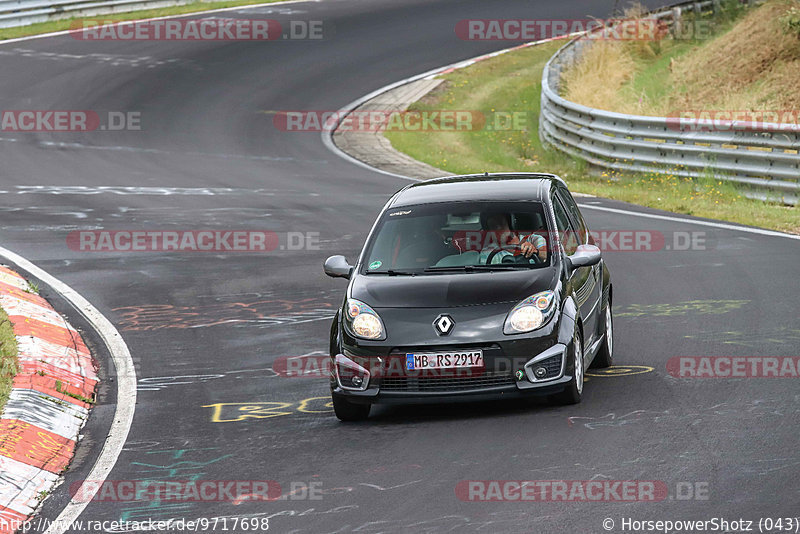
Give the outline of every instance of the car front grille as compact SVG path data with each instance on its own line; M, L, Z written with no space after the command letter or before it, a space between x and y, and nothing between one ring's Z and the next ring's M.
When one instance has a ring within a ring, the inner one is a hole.
M498 372L486 371L477 376L463 377L448 377L436 376L383 378L380 387L381 391L415 392L442 392L461 391L491 387L506 386L515 384L515 378L506 371Z

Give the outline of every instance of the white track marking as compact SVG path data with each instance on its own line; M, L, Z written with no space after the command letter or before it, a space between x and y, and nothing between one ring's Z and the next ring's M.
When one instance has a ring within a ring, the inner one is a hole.
M263 189L212 188L192 188L159 186L161 187L131 186L15 186L17 194L87 195L112 194L124 196L131 195L169 196L173 195L184 196L212 196L225 195L254 194L274 196L277 190ZM148 208L135 208L141 212ZM0 192L1 195L9 192ZM172 210L175 208L162 208Z
M113 420L105 443L91 471L86 478L95 481L104 481L114 466L127 439L133 419L136 401L136 376L130 352L122 337L112 323L81 295L64 283L24 258L7 249L0 247L0 255L49 286L58 293L78 311L99 334L108 349L116 369L117 393L117 402ZM91 499L82 499L83 503L71 499L45 534L63 534L71 522L77 519Z
M195 156L226 159L242 159L256 161L296 161L296 159L291 157L269 156L250 156L246 155L191 151L187 152L180 152L149 148L125 146L90 145L79 143L40 141L38 143L39 147L48 148L83 150L114 151L125 152L185 156ZM312 160L304 159L303 162L322 163L326 163L326 160Z
M735 225L719 222L705 221L685 218L681 217L653 214L613 208L581 203L581 208L591 209L621 214L689 224L718 228L774 237L782 237L796 240L800 240L800 235L796 235L770 230Z
M189 17L209 13L226 12L238 10L244 10L269 6L281 5L310 2L319 2L323 0L277 0L279 1L261 4L245 5L201 11L197 11L189 13L166 16L149 18L131 20L117 21L120 23L132 24L147 21L172 19ZM59 31L4 40L0 40L0 45L50 37L69 35L71 30ZM104 17L112 16L121 13L101 15L82 18L102 21ZM128 12L133 13L134 11Z
M71 60L76 61L88 60L97 63L113 67L130 67L135 68L139 67L150 68L154 68L166 65L183 66L191 67L192 62L174 58L156 59L150 56L130 56L115 54L100 54L96 53L80 55L49 52L18 48L14 48L10 50L0 49L0 56L17 56L29 58L53 61Z

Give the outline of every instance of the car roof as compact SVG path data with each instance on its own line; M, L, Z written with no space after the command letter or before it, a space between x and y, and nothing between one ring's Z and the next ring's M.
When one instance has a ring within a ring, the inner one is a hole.
M560 177L551 174L531 173L486 173L482 174L453 176L428 180L410 185L399 191L393 198L388 207L397 207L444 202L475 201L515 201L522 200L541 201L545 199L551 185L555 182L567 186Z

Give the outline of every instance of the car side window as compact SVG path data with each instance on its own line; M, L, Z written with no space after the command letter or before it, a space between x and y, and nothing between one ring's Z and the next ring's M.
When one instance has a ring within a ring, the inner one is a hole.
M561 243L567 255L571 255L575 253L579 244L577 235L564 207L558 198L554 195L553 200L553 208L559 235Z
M573 198L567 191L560 189L557 190L557 195L566 209L574 225L577 225L580 243L584 244L589 242L588 237L588 230L584 220Z

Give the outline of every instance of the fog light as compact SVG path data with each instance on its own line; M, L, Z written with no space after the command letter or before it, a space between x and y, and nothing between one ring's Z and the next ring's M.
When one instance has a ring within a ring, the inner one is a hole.
M534 357L525 364L524 369L528 380L533 383L540 383L553 381L561 377L564 371L564 364L567 347L562 344L558 343Z
M370 371L341 354L335 356L335 364L336 378L340 387L347 390L365 391L368 385L370 377Z

